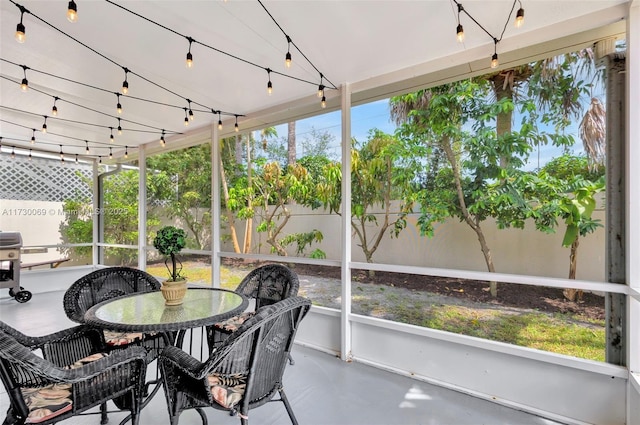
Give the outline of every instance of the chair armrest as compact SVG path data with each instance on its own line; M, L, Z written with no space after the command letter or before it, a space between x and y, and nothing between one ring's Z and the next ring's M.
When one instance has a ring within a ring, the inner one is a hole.
M26 335L5 323L0 321L0 330L10 335L21 344L32 349L42 348L46 344L58 341L67 340L73 338L81 338L88 334L92 334L96 332L82 325L76 326L46 335L40 336L32 336Z
M170 346L163 349L159 357L159 361L166 367L177 369L195 379L200 379L204 377L202 371L203 363L179 348L174 346Z

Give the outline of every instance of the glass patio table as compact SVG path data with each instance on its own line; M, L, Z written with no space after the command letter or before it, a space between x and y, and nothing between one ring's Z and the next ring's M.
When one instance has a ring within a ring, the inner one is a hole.
M214 288L196 288L190 287L187 291L182 304L175 306L165 306L165 300L160 291L133 294L115 298L95 305L88 310L85 315L86 323L101 328L126 332L168 332L183 331L188 329L206 326L228 319L244 311L248 305L248 299L242 295L229 290Z

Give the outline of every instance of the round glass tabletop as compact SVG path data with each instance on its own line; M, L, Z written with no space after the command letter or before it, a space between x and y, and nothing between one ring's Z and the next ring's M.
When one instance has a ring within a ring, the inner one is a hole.
M232 291L215 288L189 288L181 305L175 306L166 306L161 291L129 295L112 299L96 305L89 309L85 316L86 322L93 325L114 330L129 331L177 331L189 328L209 325L234 316L245 310L248 305L248 300L243 296Z

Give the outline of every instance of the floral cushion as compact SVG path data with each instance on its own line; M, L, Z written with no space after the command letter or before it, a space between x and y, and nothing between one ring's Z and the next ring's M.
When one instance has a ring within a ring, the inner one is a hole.
M63 383L55 383L43 387L29 388L21 388L23 398L29 410L29 413L25 423L39 423L60 415L71 410L72 406L71 393L71 384Z
M116 331L104 330L103 332L105 339L106 343L111 346L121 346L131 344L135 342L143 340L143 334L139 332L120 332Z
M71 365L66 367L66 368L70 369L74 369L79 368L85 366L85 365L103 358L109 355L106 353L95 353L80 359Z
M214 373L207 376L209 386L214 401L225 408L231 409L241 400L246 388L246 376L242 374L224 374Z
M214 326L219 329L228 332L234 332L246 321L256 313L253 312L246 312L221 322L216 323Z

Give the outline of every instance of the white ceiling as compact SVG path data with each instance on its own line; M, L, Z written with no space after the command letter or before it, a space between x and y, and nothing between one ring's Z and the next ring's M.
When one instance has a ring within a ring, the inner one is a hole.
M316 92L321 76L292 45L293 67L285 69L286 38L257 0L168 1L113 1L178 33L259 66L255 66L195 43L191 49L195 61L192 70L184 65L189 42L185 38L157 26L106 1L77 0L79 20L74 24L66 20L67 0L14 0L33 13L24 15L27 40L21 45L13 37L20 18L19 9L9 0L1 0L0 65L0 134L5 153L12 146L58 152L62 143L65 153L84 155L87 140L93 155L108 155L110 127L117 127L116 96L124 79L123 66L142 77L129 73L130 96L121 96L123 136L115 136L114 153L122 154L125 144L132 153L137 145L158 142L161 128L171 134L217 123L218 116L210 113L211 108L238 115L241 129L321 112ZM452 0L401 1L391 0L330 1L322 0L262 0L266 8L317 69L326 76L325 86L349 84L361 99L384 95L378 87L399 82L466 64L462 72L474 72L473 65L488 68L494 41L464 15L465 44L455 42L456 10ZM497 53L508 59L508 52L521 52L535 45L614 23L626 17L627 0L591 1L521 0L526 13L525 25L517 30L509 21ZM513 0L463 1L465 9L492 34L499 37L512 8ZM46 114L50 116L54 96L58 96L58 118L47 118L48 134L36 133L36 144L29 144L33 128L40 130ZM272 73L273 95L266 94L267 74L265 67L309 82L304 82ZM196 119L184 128L186 99L191 99ZM18 87L24 71L14 64L26 65L30 90L24 93ZM339 106L339 91L328 90L329 109ZM235 118L223 115L225 134L231 129ZM174 106L159 105L130 97L145 99ZM71 81L105 89L101 91ZM62 31L86 45L71 40Z

